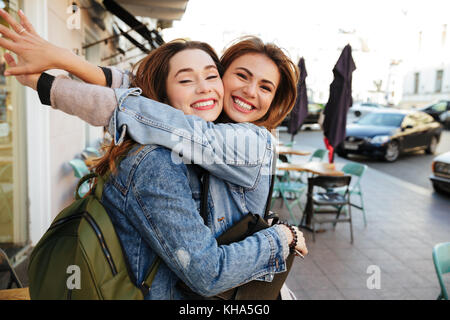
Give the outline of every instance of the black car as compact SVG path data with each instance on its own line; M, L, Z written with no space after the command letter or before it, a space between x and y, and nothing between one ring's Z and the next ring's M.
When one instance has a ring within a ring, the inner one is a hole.
M320 116L320 114L323 110L324 109L324 105L323 104L315 103L309 103L308 106L308 113L307 117L303 121L302 125L309 124L317 124ZM280 125L280 126L284 126L288 128L290 119L291 113L289 113L285 118Z
M359 154L377 157L390 162L396 161L401 153L423 149L430 154L434 153L441 136L442 128L441 124L437 122L428 114L418 111L396 110L382 110L367 114L355 123L347 125L346 130L346 139L337 147L336 151L339 156L345 157L349 154Z
M448 111L450 111L450 100L442 100L421 109L419 110L426 113L430 115L437 121L441 121L440 116L444 113Z

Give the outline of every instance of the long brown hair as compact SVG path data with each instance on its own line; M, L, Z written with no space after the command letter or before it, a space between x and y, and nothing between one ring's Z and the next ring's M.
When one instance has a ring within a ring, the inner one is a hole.
M171 58L179 52L189 49L200 49L210 55L216 65L220 75L222 75L222 68L218 56L212 47L206 43L195 41L189 41L182 39L177 39L167 43L152 51L144 58L137 63L133 68L134 75L130 83L130 87L138 87L142 89L142 95L150 99L161 102L170 104L166 91L166 82L169 72L169 63ZM119 145L115 145L113 141L109 146L104 146L105 154L96 160L93 170L97 173L102 176L110 172L115 172L119 161L125 156L136 143L135 141L128 137Z
M274 44L270 43L264 43L260 38L253 36L247 36L237 40L234 44L227 48L221 58L221 63L225 72L234 60L246 54L253 53L263 54L272 60L278 67L280 74L280 81L273 100L267 113L261 118L253 122L254 124L265 127L269 130L276 128L293 108L296 100L297 92L297 84L299 76L299 72L297 67L283 51L283 50Z

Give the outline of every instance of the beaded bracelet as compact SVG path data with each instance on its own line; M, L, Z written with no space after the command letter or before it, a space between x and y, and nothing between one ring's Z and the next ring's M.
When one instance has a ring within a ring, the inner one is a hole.
M279 221L279 224L282 224L288 227L290 230L293 236L293 240L290 245L289 243L290 253L292 253L290 254L295 253L295 248L297 244L297 234L293 226L284 221Z

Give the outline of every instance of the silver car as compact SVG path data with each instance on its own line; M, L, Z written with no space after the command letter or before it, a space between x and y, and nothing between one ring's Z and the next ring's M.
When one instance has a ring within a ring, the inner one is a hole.
M446 152L434 158L432 165L432 173L430 177L433 187L436 192L443 193L450 193L450 152Z
M382 110L387 107L376 103L369 102L365 102L363 103L354 103L349 109L347 115L347 123L350 123L358 121L361 117L365 115L374 111L381 110Z

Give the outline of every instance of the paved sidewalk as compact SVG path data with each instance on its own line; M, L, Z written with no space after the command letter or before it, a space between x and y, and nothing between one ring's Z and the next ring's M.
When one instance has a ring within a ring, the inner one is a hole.
M322 225L327 231L316 235L316 243L312 242L311 232L304 232L310 254L303 260L297 257L287 281L289 288L301 299L436 299L440 291L432 259L432 249L435 244L450 241L450 198L434 194L431 188L426 189L390 176L369 167L362 181L366 209L367 227L364 227L362 212L356 208L352 208L354 244L350 244L350 235L349 224L345 223L338 224L334 232L330 225ZM368 267L373 265L380 268L380 289L368 289L367 282L372 273L367 273ZM280 209L280 200L272 207L285 219L290 218L286 208ZM336 164L338 168L348 161L336 157ZM450 274L445 277L450 289ZM302 215L298 209L299 218Z

